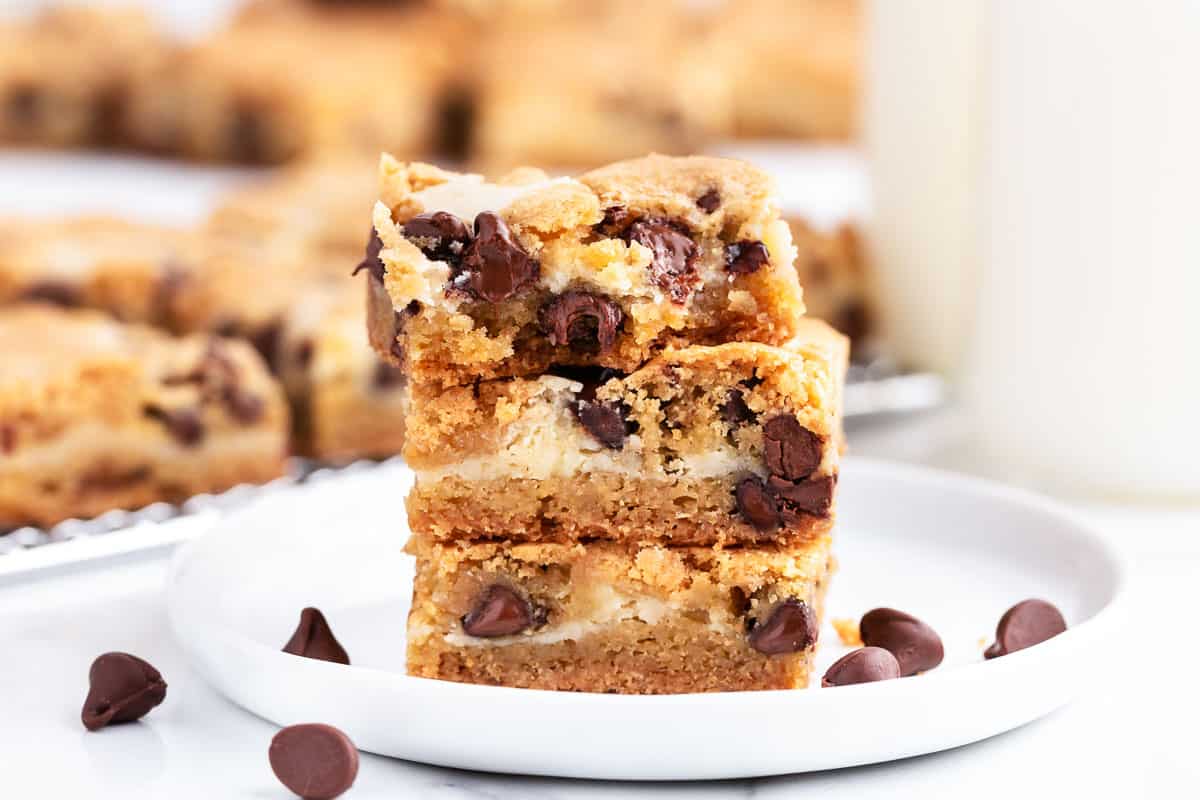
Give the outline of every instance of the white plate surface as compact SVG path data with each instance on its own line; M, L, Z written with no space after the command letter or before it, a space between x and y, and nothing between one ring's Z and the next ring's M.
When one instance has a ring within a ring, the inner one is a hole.
M413 566L400 550L406 531L402 500L411 477L402 464L282 491L229 514L217 528L178 552L168 584L169 613L176 636L204 676L235 703L280 725L317 721L338 725L365 751L434 764L491 771L609 779L700 779L746 777L852 766L933 752L986 738L1038 718L1072 700L1120 627L1123 567L1105 542L1060 507L1033 495L966 478L895 465L848 459L841 474L836 551L841 562L826 605L829 617L856 617L873 606L890 605L920 616L939 631L946 645L946 662L926 675L875 684L825 689L645 697L549 692L465 685L407 677L404 673L404 627ZM1061 607L1072 629L1042 645L985 663L980 655L1003 611L1018 600L1037 596ZM306 604L320 607L352 657L351 668L280 653ZM846 650L827 623L821 637L817 675Z

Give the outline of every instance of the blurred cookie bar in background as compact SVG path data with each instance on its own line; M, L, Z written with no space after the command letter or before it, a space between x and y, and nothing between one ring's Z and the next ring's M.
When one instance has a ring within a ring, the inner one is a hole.
M831 231L820 231L799 217L788 217L788 222L798 254L796 264L800 283L804 288L804 300L808 316L825 320L851 340L855 361L863 354L863 348L877 331L872 295L870 273L863 244L855 227L846 222Z

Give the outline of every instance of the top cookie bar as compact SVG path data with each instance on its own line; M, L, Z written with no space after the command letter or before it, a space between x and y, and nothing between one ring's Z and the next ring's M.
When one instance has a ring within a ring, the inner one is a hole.
M596 365L630 372L667 346L712 345L738 340L778 344L792 337L804 308L793 263L796 254L787 224L781 220L771 180L752 165L726 158L650 156L605 166L576 178L549 178L539 170L524 167L494 182L420 163L405 164L385 155L381 164L381 199L374 211L375 230L362 266L370 272L369 319L373 346L405 370L413 385L464 385L476 380L541 373L552 365Z

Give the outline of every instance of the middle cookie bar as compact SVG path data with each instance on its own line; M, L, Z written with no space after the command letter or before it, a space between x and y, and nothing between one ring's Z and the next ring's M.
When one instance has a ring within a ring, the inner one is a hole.
M651 541L676 546L802 542L827 532L832 526L834 491L841 447L840 400L848 350L845 338L820 321L799 320L797 337L783 347L749 343L689 347L664 353L627 376L607 370L563 368L537 378L497 380L437 391L413 387L404 456L417 475L407 503L412 532L436 540L571 542L582 540Z

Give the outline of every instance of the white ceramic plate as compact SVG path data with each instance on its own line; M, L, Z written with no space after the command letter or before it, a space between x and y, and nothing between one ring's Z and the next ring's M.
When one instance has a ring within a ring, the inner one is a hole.
M338 725L363 750L432 764L492 771L609 779L704 779L746 777L852 766L932 752L986 738L1030 721L1070 701L1093 663L1102 663L1119 625L1122 566L1104 541L1059 507L1034 495L944 473L851 459L843 466L836 550L841 564L826 605L830 617L856 617L874 606L890 605L922 617L943 635L946 662L928 674L889 682L827 689L645 697L549 692L466 685L407 677L404 673L404 630L413 567L400 550L406 531L402 502L411 474L401 465L283 490L236 511L177 554L167 588L174 633L205 677L237 704L280 725L317 721ZM1060 606L1072 629L1041 645L986 663L980 656L1001 613L1016 601L1036 595ZM306 605L320 606L354 662L351 668L280 653ZM822 633L817 675L846 650L828 625Z

